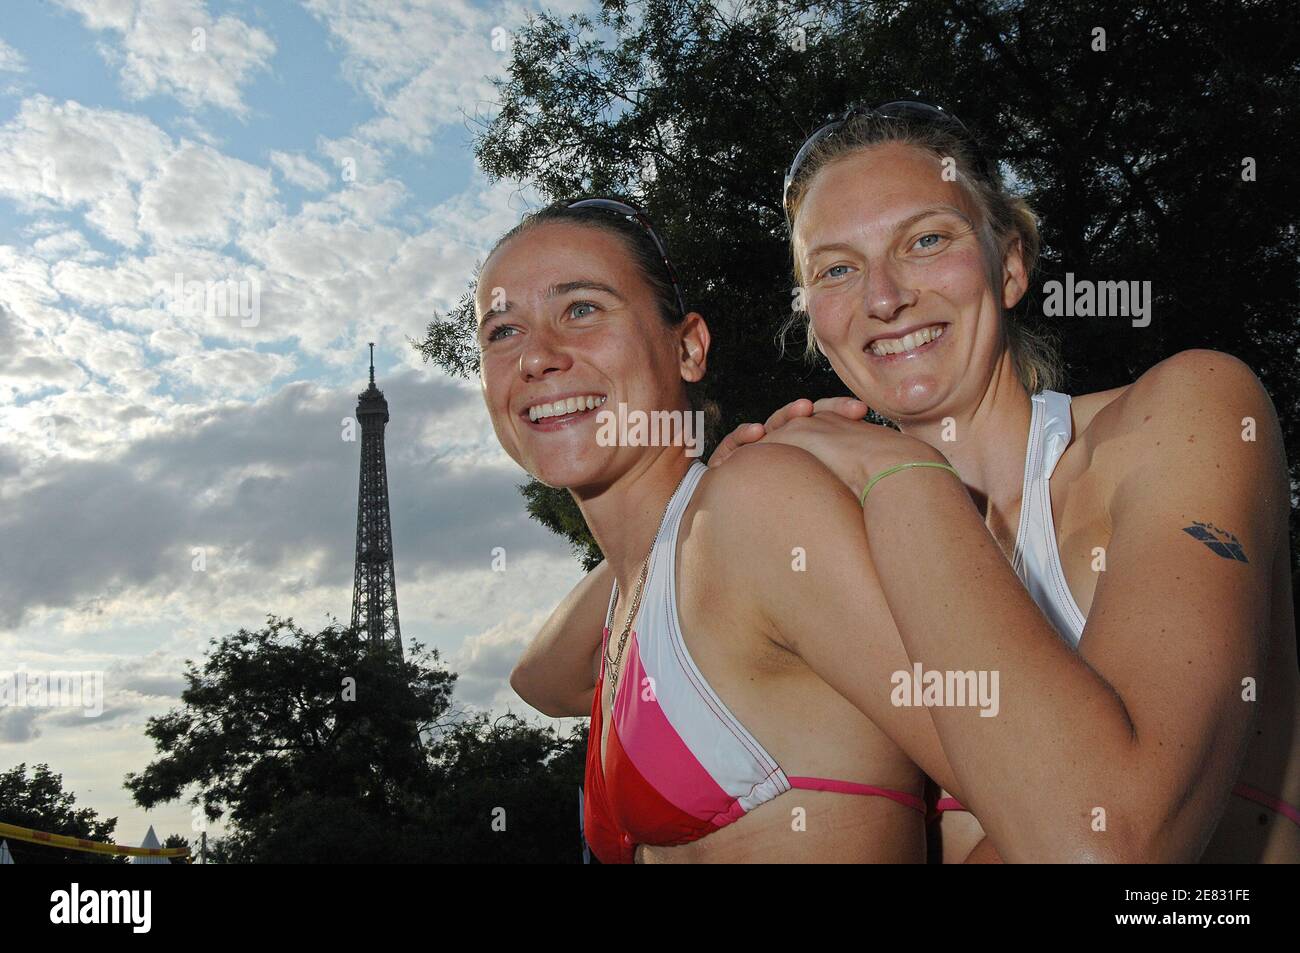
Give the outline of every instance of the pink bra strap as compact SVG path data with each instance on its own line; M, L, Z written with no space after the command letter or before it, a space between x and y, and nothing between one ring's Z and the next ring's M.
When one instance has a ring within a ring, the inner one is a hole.
M925 813L925 804L922 798L912 794L854 782L808 777L787 777L791 788L825 791L835 793L885 797L922 813Z
M1300 809L1280 799L1243 784L1238 784L1233 788L1233 793L1242 798L1258 803L1271 809L1300 826Z
M1278 798L1244 784L1237 784L1233 790L1233 794L1264 806L1300 825L1300 809ZM938 800L935 809L936 813L955 810L966 810L956 798L946 797Z

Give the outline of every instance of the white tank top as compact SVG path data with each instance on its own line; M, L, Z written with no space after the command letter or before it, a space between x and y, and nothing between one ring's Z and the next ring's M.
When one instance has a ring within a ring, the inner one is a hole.
M1056 465L1072 439L1071 396L1046 390L1032 397L1032 412L1027 447L1020 519L1012 562L1013 568L1043 613L1070 646L1077 648L1086 619L1071 594L1060 562L1051 504L1050 479Z

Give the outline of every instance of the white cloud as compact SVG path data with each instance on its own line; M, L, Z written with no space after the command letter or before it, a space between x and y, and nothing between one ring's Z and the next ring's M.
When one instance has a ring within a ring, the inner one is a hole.
M132 188L147 178L173 147L170 138L146 118L116 111L88 108L71 101L61 104L39 94L24 101L15 116L0 129L0 195L8 195L29 211L52 208L86 208L88 222L116 242L131 247L140 241L136 226L136 200Z
M385 161L383 154L377 147L352 136L347 136L336 139L332 139L322 136L317 139L317 150L333 162L343 182L364 184L380 181L385 175L384 169Z
M16 626L38 609L74 609L95 598L115 625L186 616L202 629L205 612L222 619L256 617L274 606L293 603L285 587L296 587L310 606L348 606L359 445L341 440L341 418L352 413L364 377L334 389L296 381L250 403L231 399L220 389L222 380L256 380L255 357L216 353L214 368L202 368L203 356L177 359L199 378L215 384L221 399L182 407L147 393L129 401L95 384L18 407L0 407L1 461L10 453L21 466L0 466L0 533L8 543L0 552L0 629ZM430 452L412 442L428 415L487 417L475 396L447 381L407 372L382 382L391 406L388 471L399 582L410 603L402 618L418 632L454 624L462 631L482 628L482 621L555 603L576 580L576 567L562 542L527 517L516 489L519 471L497 458L472 467L449 463L438 447ZM209 546L207 571L199 578L191 569L190 546ZM490 571L493 545L509 548L508 574ZM44 418L55 418L55 434L42 433ZM38 452L46 458L37 472L28 472Z
M205 143L215 148L221 148L222 140L218 137L209 123L202 122L193 115L186 114L174 118L172 127L178 136Z
M200 337L192 332L176 328L162 328L149 335L148 346L155 351L170 355L179 355L187 352L200 350L202 343Z
M333 180L330 174L318 165L302 156L274 150L270 156L272 162L288 182L311 191L321 191L328 187Z
M144 394L158 382L158 376L146 367L144 351L137 337L131 333L103 326L80 317L74 317L55 341L59 349L69 360L75 360L92 373L126 392L133 390Z
M398 144L419 152L428 149L437 126L461 121L465 113L473 114L476 104L492 99L493 90L488 77L504 68L508 55L492 50L492 29L499 24L487 11L460 0L303 0L305 6L326 24L333 38L344 48L343 74L369 97L381 115L359 127L358 137L381 144Z
M39 238L32 245L33 252L39 257L51 262L66 260L91 261L102 260L104 256L90 247L85 235L74 229L62 229Z
M140 191L140 229L158 243L185 242L218 246L226 244L236 232L273 220L280 213L275 201L276 190L269 171L223 154L207 146L186 143L160 163L158 174L144 183Z
M245 230L261 228L281 214L271 171L223 154L211 146L183 140L178 144L146 118L116 111L90 108L71 101L59 104L41 95L24 100L17 115L0 128L0 196L10 196L27 212L83 209L87 224L121 246L136 248L146 237L161 248L176 245L223 246Z
M12 403L16 397L51 387L77 387L86 380L86 373L76 362L61 352L52 339L42 334L0 302L0 395L5 403Z
M459 649L448 661L449 668L458 673L454 696L459 700L483 708L521 707L519 697L510 687L508 681L510 672L530 640L549 616L548 609L530 614L514 612L485 631L466 638Z
M59 296L51 282L50 266L39 258L22 254L13 246L0 245L0 304L15 312L30 327L46 335L56 335L66 321L66 316L56 305Z
M273 381L293 371L296 363L291 356L253 351L245 348L208 351L191 351L167 362L161 368L167 375L199 389L205 393L222 399L253 396L267 391Z
M500 180L491 185L485 185L476 190L466 190L435 206L430 212L430 222L434 230L444 235L455 235L458 244L478 254L485 254L497 238L516 225L527 211L539 208L543 203L539 194L531 187L523 188L510 181Z
M256 72L267 69L277 46L268 34L231 15L213 18L204 0L56 0L61 6L80 14L87 29L117 34L115 45L101 44L101 52L110 63L119 67L125 93L132 98L140 99L155 95L171 95L191 110L207 104L243 116L249 111L242 94Z
M14 72L19 73L26 71L26 65L24 59L20 53L0 38L0 72Z

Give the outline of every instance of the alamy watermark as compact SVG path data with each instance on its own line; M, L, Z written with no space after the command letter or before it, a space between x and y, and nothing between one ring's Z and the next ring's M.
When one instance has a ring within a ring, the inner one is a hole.
M1131 317L1133 327L1147 327L1151 322L1152 298L1151 281L1095 281L1084 279L1076 280L1073 272L1066 272L1065 281L1050 280L1044 284L1043 314L1049 317Z
M8 708L82 708L84 717L97 717L103 713L103 671L72 672L68 671L0 671L0 710Z
M995 717L999 710L999 674L998 670L960 671L924 670L920 662L916 662L911 671L895 671L891 677L891 702L897 707L976 707L980 709L980 717Z
M152 300L156 309L191 318L238 317L243 328L257 327L260 322L260 280L255 274L239 280L232 278L213 281L185 280L184 273L176 272L170 284L164 281L155 282Z
M601 410L597 413L597 442L599 446L685 446L687 456L698 457L703 453L705 436L704 412L675 410L667 411L628 410L627 405L621 402L617 405L617 411Z

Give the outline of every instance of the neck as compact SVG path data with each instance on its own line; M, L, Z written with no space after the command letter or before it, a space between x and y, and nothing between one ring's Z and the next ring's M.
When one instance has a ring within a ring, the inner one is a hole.
M1013 360L1009 352L1004 352L987 386L978 400L938 421L932 419L912 425L900 423L902 431L940 450L960 473L985 519L1018 504L1022 492L1027 440L1031 414L1030 397L1015 372ZM950 417L951 426L943 424Z
M611 483L597 488L570 489L597 543L614 573L621 593L630 593L636 585L668 502L694 461L684 453L682 448L669 446L646 453L628 470Z

